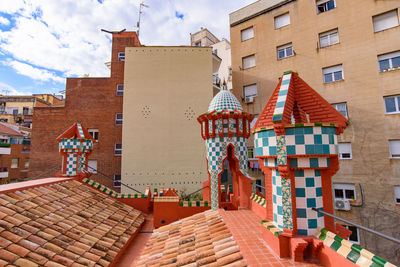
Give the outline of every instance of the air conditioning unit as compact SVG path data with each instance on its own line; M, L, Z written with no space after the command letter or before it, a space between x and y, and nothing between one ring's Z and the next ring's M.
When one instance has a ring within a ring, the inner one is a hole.
M245 103L249 104L247 103L253 103L254 101L254 97L245 97Z
M335 199L334 204L334 208L337 210L342 210L349 211L351 209L350 202L348 200L340 199Z

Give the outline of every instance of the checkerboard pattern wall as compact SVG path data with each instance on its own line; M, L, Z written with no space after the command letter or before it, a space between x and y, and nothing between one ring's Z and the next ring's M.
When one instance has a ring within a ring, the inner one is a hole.
M280 87L279 92L278 98L276 103L273 115L273 122L278 122L282 121L282 117L284 112L284 109L286 102L288 91L292 75L293 74L289 73L283 75Z
M78 139L63 139L59 144L59 149L78 149L80 145L80 140Z
M69 175L76 175L77 171L77 154L73 153L69 154L67 154L66 174Z
M80 137L81 138L83 138L81 139L85 138L82 128L81 124L79 123L77 123L78 133L79 131Z
M79 158L78 171L79 172L80 172L87 169L86 164L86 154L83 153Z
M321 170L308 169L306 170L295 170L296 205L297 223L298 235L313 235L317 232L317 227L324 228L324 219L323 214L318 213L310 209L312 208L323 209L322 187L321 182Z
M273 217L275 225L281 229L293 229L292 212L291 191L290 186L291 188L291 183L289 179L283 178L280 175L278 170L274 169L272 171L272 183L273 205Z

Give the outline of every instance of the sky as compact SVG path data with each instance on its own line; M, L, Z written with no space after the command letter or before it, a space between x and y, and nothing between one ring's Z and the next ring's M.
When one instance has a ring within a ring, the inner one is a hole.
M86 75L93 77L109 77L109 71L103 63L110 61L111 47L111 35L100 31L102 30L118 31L124 29L135 32L138 19L139 7L142 0L0 0L0 94L7 95L22 95L44 93L58 94L65 89L65 77L79 77ZM225 38L229 40L229 13L239 9L256 0L143 0L148 7L143 9L141 20L140 37L141 43L145 45L190 45L190 33L195 33L202 27L207 28L220 39Z

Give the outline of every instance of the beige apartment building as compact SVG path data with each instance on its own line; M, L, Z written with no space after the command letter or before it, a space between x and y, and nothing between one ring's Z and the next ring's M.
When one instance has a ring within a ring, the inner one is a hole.
M124 118L122 134L122 183L144 192L146 185L156 188L175 188L190 193L202 188L202 183L208 179L204 140L201 137L201 127L197 121L197 117L207 111L212 97L212 75L213 65L220 63L212 59L212 47L195 47L189 46L169 47L155 46L153 47L127 47L125 51L125 68L123 110ZM128 188L121 186L121 192L128 193Z
M345 0L261 0L230 14L232 64L233 76L233 92L242 103L244 110L255 115L259 114L275 88L284 71L291 70L295 71L313 88L349 119L349 125L339 139L340 169L333 179L334 201L342 203L345 207L336 206L336 215L395 237L400 238L400 37L399 14L400 1ZM350 240L386 258L394 263L400 264L400 245L352 227L353 233Z

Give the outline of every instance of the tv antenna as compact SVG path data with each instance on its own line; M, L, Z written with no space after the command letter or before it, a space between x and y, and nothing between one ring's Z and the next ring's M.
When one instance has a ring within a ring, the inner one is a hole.
M120 31L110 31L103 29L101 29L101 31L112 34L120 34L125 31L127 30L125 29L124 29Z
M7 94L11 91L7 89L2 89L2 91L5 95L9 95Z
M143 3L145 2L141 2L140 4L139 13L139 18L137 24L137 35L139 38L140 24L141 19L141 15L143 12L142 10L144 6L145 7L149 8L149 6L145 4Z

